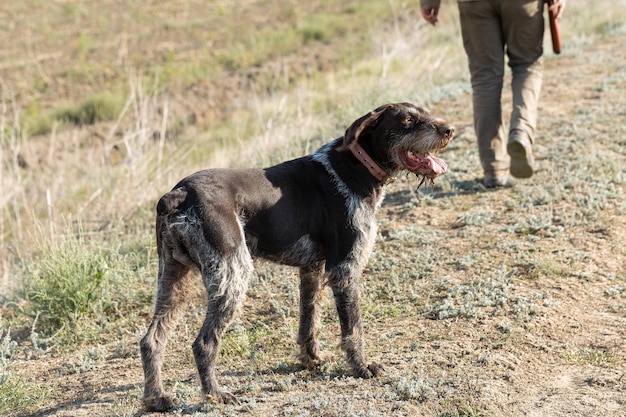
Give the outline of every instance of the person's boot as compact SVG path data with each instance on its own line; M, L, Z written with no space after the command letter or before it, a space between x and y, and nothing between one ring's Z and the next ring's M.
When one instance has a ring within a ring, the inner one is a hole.
M509 184L509 170L497 170L495 171L485 171L482 183L484 187L489 189L505 187Z
M520 178L531 178L534 172L534 161L531 142L527 135L522 130L516 129L510 132L510 134L507 146L507 152L511 158L510 167L510 172L513 177Z

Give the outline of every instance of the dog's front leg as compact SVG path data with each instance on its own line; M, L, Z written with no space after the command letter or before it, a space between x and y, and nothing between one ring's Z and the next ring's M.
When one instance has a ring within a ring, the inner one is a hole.
M346 353L348 362L356 376L362 378L369 378L377 376L382 373L382 367L374 363L367 365L364 352L363 330L360 311L359 281L357 275L336 279L331 279L331 283L341 328L341 347Z

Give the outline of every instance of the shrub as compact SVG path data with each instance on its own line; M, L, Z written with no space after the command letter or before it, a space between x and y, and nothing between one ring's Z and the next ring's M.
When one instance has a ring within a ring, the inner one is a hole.
M84 125L93 124L100 121L107 121L116 119L123 109L125 103L122 95L117 95L106 92L90 97L83 102L77 105L71 105L57 111L54 115L54 119L67 123L78 125Z
M109 267L107 250L88 250L82 235L64 237L61 242L50 242L48 246L42 249L41 258L35 263L30 264L27 269L27 278L24 290L24 298L32 304L32 308L40 312L40 323L47 328L58 328L71 323L79 316L97 314L106 310L111 301L107 299L105 275Z
M414 377L410 379L403 378L396 382L394 386L397 394L404 400L415 400L422 402L435 398L437 394L434 388L420 376L421 377Z
M151 249L135 251L123 251L116 237L105 243L98 239L87 239L81 229L77 233L70 231L56 241L46 241L41 245L39 258L24 265L24 274L23 297L28 303L27 310L33 317L37 317L37 325L44 336L59 335L63 341L91 339L92 333L96 339L103 328L120 318L133 315L124 311L136 311L138 307L150 307L152 290L139 281L148 270L152 257Z

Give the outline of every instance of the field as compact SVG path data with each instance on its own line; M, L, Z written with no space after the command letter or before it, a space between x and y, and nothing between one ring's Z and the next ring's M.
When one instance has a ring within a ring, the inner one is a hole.
M385 367L385 375L372 381L352 378L338 346L339 329L330 293L326 301L321 339L331 359L314 372L299 368L297 359L298 279L296 271L258 260L243 312L226 334L218 364L218 380L241 399L240 405L224 406L203 401L190 348L204 315L201 283L171 337L164 369L165 385L180 401L172 413L199 416L626 416L626 197L626 1L569 2L562 24L564 52L553 55L546 35L545 69L536 150L538 173L497 191L483 189L472 123L470 90L455 2L444 2L438 27L421 24L417 2L331 1L290 2L277 0L145 2L28 0L0 6L0 138L0 416L141 416L143 380L138 344L151 318L156 274L153 216L156 200L182 177L204 167L263 166L309 153L341 134L352 121L384 102L411 101L456 125L456 138L442 154L450 170L427 187L408 175L390 186L378 216L379 235L361 284L367 356ZM505 115L510 111L510 91L504 90Z

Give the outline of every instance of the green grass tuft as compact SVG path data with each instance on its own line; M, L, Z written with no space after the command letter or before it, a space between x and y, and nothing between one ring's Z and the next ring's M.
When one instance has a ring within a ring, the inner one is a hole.
M41 324L46 328L58 328L74 323L78 317L101 313L110 307L110 301L107 296L107 281L105 277L109 269L109 255L104 251L86 252L86 245L81 235L68 237L59 243L53 243L44 249L40 263L29 267L24 295L25 299L31 303L33 309L40 313Z
M10 416L24 415L23 412L32 412L38 410L48 399L49 391L43 387L24 378L11 373L6 373L0 372L0 415L9 417Z
M312 15L298 25L298 32L305 43L316 42L321 42L328 43L333 39L344 34L346 29L342 18L338 16L329 14L322 15Z
M11 359L16 355L19 345L12 337L9 329L0 340L0 415L5 416L10 416L17 415L18 409L22 413L36 410L42 403L46 401L48 394L48 390L13 372L10 367Z
M24 277L23 297L28 303L26 310L34 318L36 327L41 330L42 336L58 337L60 343L87 340L97 340L100 334L121 319L129 320L137 315L137 307L149 307L153 289L140 281L146 272L153 270L151 250L127 251L118 243L102 245L99 239L88 239L81 229L77 231L68 230L65 235L54 241L47 241L42 244L39 258L25 264Z
M113 120L119 116L125 104L125 100L123 95L106 92L90 97L81 103L76 105L70 105L55 112L53 118L58 121L77 125L89 125L97 122Z
M68 104L50 112L41 112L38 103L34 102L27 108L23 118L22 124L27 136L45 135L51 132L55 126L60 127L91 125L96 123L115 120L119 116L123 109L126 101L125 95L108 92L104 92L91 96L81 103L75 104Z

